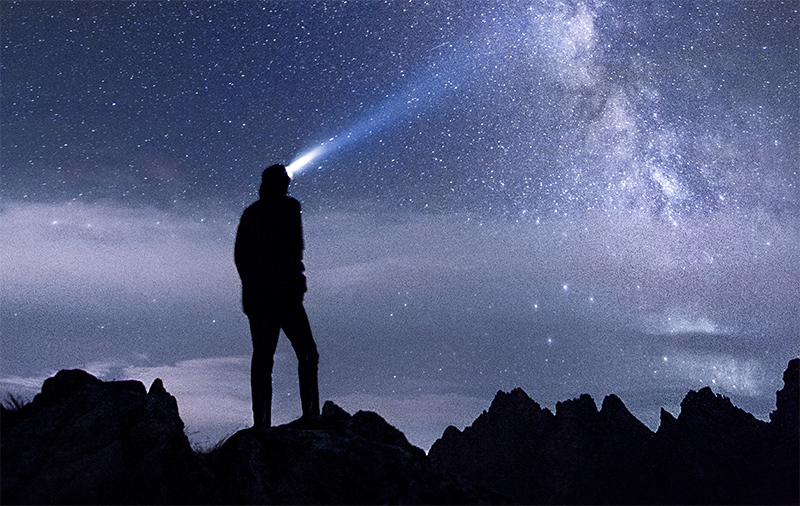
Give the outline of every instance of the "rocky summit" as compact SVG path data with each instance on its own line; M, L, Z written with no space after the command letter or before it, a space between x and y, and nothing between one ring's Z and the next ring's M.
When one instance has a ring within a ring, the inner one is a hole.
M373 412L360 411L351 416L329 400L324 406L321 421L298 421L264 431L244 430L237 433L211 454L209 465L214 474L216 499L225 503L246 504L449 504L506 503L507 499L498 494L479 489L441 470L431 463L424 451L410 444L402 433Z
M542 408L521 389L498 393L488 410L462 431L449 426L427 455L376 413L360 411L352 415L328 401L319 419L298 421L264 430L242 429L210 451L199 453L191 449L174 399L157 379L148 390L138 381L104 382L81 370L64 370L45 381L41 392L27 405L1 409L0 502L7 504L619 504L799 504L800 500L798 460L800 449L798 378L799 359L791 360L769 422L759 421L707 387L686 395L677 418L662 410L661 426L654 434L630 413L619 398L610 394L599 409L590 395L558 403L554 412Z
M28 404L17 410L3 409L0 433L0 501L6 504L162 504L197 502L204 496L203 472L185 434L175 398L166 392L160 380L155 380L148 393L139 381L104 382L81 370L63 370L44 382L41 392Z
M149 391L138 381L103 382L82 370L63 371L45 381L41 393L21 409L2 409L0 501L6 504L463 504L507 503L503 496L471 485L431 463L424 451L410 444L403 434L375 413L363 411L350 415L329 400L319 420L302 421L258 431L247 429L237 432L212 451L198 454L191 449L174 399L156 379Z
M532 504L800 504L800 468L798 464L800 429L798 422L798 371L800 359L793 359L784 375L784 388L777 393L777 407L767 424L736 407L726 397L714 394L709 387L688 393L681 405L681 414L676 418L663 410L659 429L655 434L631 415L620 399L613 395L606 397L600 410L588 395L557 404L555 414L541 407L518 388L509 393L498 392L490 407L463 431L450 426L431 448L429 455L434 462L472 482L505 494L515 503Z

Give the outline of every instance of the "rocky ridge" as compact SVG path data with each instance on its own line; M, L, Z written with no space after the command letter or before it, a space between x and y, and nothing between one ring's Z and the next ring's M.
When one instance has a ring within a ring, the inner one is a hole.
M102 381L81 370L64 370L45 381L41 392L30 403L17 410L2 409L0 500L6 504L475 504L508 502L503 496L472 485L432 464L424 451L410 444L404 435L374 412L361 411L351 415L329 401L324 405L321 419L310 422L297 422L259 431L250 428L237 432L212 451L199 454L191 449L174 397L165 391L161 381L156 379L148 392L140 381Z
M630 413L614 394L605 398L599 411L589 395L557 404L555 414L541 407L520 389L507 393L499 392L488 409L463 431L449 426L429 451L430 458L444 468L469 480L507 495L513 502L527 504L793 504L800 503L800 472L798 464L800 429L798 422L798 371L800 359L793 359L784 375L784 388L777 393L777 409L771 414L770 423L761 421L733 405L728 398L713 393L710 388L689 392L682 402L680 415L676 418L662 409L660 427L654 434Z
M554 413L539 406L520 389L498 393L488 410L462 431L450 426L427 455L376 413L361 411L351 415L329 401L325 404L321 419L311 422L296 422L262 431L247 429L238 432L211 451L199 454L191 449L175 400L157 379L148 390L138 381L104 382L81 370L63 370L45 382L40 393L28 405L0 411L0 501L7 504L463 504L541 503L546 504L766 503L798 504L798 459L798 369L800 358L789 363L770 423L758 420L707 388L687 394L677 418L662 410L661 426L655 434L631 415L618 396L606 396L599 410L589 395L558 403Z
M198 502L203 496L203 472L185 434L175 398L164 390L161 380L155 380L148 393L139 381L104 382L81 370L64 370L44 382L41 392L28 404L17 410L3 409L0 430L0 501L6 504L161 504Z

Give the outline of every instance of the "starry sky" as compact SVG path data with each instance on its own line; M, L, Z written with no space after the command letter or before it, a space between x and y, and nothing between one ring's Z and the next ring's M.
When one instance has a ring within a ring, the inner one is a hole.
M257 196L260 172L275 162L292 166L291 194L303 203L308 284L306 306L320 351L320 394L350 411L374 410L405 432L411 442L427 449L450 423L462 429L488 407L496 391L520 387L545 408L587 392L597 400L615 392L638 418L655 430L661 407L677 415L684 394L707 385L763 420L769 418L787 361L800 354L800 122L798 6L794 1L625 1L621 0L395 1L260 1L220 2L25 1L0 3L1 70L0 245L0 388L29 399L60 368L83 368L104 379L161 379L177 400L191 440L200 447L251 424L248 375L251 347L233 260L233 241L240 214ZM300 415L295 357L284 338L276 355L273 421L284 424Z

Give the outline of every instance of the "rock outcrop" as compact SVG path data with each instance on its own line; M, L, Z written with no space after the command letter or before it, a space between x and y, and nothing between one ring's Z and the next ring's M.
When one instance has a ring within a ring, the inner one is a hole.
M430 452L432 460L476 483L480 483L510 496L513 500L530 504L572 504L617 503L622 499L622 490L639 496L642 485L639 475L626 472L639 466L642 453L653 437L652 432L632 415L617 396L606 397L600 412L590 396L584 395L577 399L558 403L555 415L547 409L543 409L519 388L507 394L499 392L488 410L462 432L450 426L440 439L435 442Z
M6 504L365 504L396 503L419 504L472 504L508 502L503 496L476 488L433 465L424 451L411 445L403 434L375 413L360 411L352 416L328 401L319 420L290 424L261 431L250 429L239 431L210 453L198 454L191 449L174 399L157 379L147 393L143 384L137 381L103 382L84 371L62 371L45 382L41 393L21 409L2 410L0 501Z
M81 370L64 370L44 382L42 390L30 403L15 411L3 410L0 438L0 500L6 504L171 504L200 502L204 494L202 471L186 437L175 398L166 392L160 380L154 381L149 391L138 381L104 382Z
M489 409L463 431L450 426L428 453L433 461L473 482L506 494L515 502L533 504L795 504L800 503L800 471L798 467L798 369L800 358L790 362L784 377L785 386L777 395L777 410L771 414L771 423L759 421L707 387L688 394L681 404L681 412L677 419L663 410L660 429L654 434L631 415L619 398L607 396L599 412L589 395L557 404L555 415L538 405L519 389L508 393L499 392Z
M245 430L238 432L210 455L210 466L215 477L216 500L225 504L453 504L506 503L507 499L496 493L483 492L443 471L431 463L424 451L410 444L403 434L375 413L360 411L352 416L328 400L324 406L321 420L306 422L300 421L263 431Z
M702 504L796 504L800 502L798 374L800 358L790 362L769 423L754 418L708 388L687 394L677 418L662 410L661 426L655 434L637 420L614 394L605 398L600 410L588 395L556 404L555 414L539 406L520 389L498 393L490 407L462 432L450 426L427 455L376 413L361 411L351 415L328 401L319 420L302 420L265 430L246 429L236 433L212 451L198 454L191 449L174 399L157 379L148 390L138 381L104 382L80 370L62 371L48 380L30 404L0 411L0 501L7 504L475 504L531 503L550 504Z
M681 412L677 419L662 409L660 426L656 434L649 458L655 491L659 491L655 498L662 497L671 502L685 504L696 503L721 504L756 504L775 503L766 470L774 456L775 446L769 436L769 425L733 405L729 399L714 393L707 387L697 391L689 392L681 403Z
M776 479L774 487L777 496L781 498L794 498L796 503L800 503L800 479L798 471L800 467L800 403L800 359L794 359L789 365L783 376L784 386L776 395L776 410L770 414L770 428L772 432L771 437L776 446L776 457L774 461L774 467L767 471Z

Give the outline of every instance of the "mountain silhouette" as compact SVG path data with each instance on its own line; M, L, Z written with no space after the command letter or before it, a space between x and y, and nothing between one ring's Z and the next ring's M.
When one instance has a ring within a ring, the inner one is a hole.
M631 415L620 399L613 395L606 397L599 411L589 395L557 404L555 414L541 407L518 388L509 393L498 392L490 407L462 432L451 425L432 446L429 455L434 462L474 483L482 485L507 495L513 502L527 504L799 504L800 494L798 399L798 370L800 359L793 359L784 374L784 388L777 393L777 409L770 416L770 423L761 421L733 405L728 398L713 393L710 388L689 392L681 403L681 411L677 419L662 409L660 429L654 433Z
M481 504L509 502L503 496L472 485L432 464L424 451L410 444L404 435L374 412L360 411L352 416L331 402L324 404L321 418L312 422L293 423L264 430L242 429L208 453L198 454L191 449L174 397L167 393L157 378L148 392L140 381L102 381L81 370L65 370L46 380L40 393L30 403L16 410L2 409L0 501L5 504L367 504L396 503L421 504Z
M590 395L558 403L554 413L539 406L520 389L498 393L488 410L462 431L449 426L427 455L375 412L361 411L351 415L328 400L319 420L303 420L265 430L243 429L207 452L195 452L190 445L175 400L156 379L148 390L138 381L104 382L81 370L65 370L46 380L40 393L27 405L1 408L0 502L11 504L502 504L514 503L569 504L735 504L797 504L800 500L798 488L798 369L800 358L790 362L769 423L758 420L707 388L686 395L677 418L662 410L661 426L655 434L632 415L617 396L608 395L599 410Z

